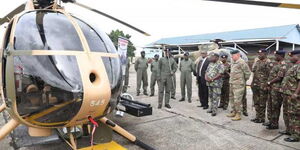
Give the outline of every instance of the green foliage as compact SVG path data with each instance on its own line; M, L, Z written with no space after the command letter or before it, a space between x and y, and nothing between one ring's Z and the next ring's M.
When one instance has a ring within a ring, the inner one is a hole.
M108 36L109 36L116 48L118 47L118 38L120 37L124 37L128 39L129 40L127 54L128 57L134 57L134 52L136 49L132 42L130 41L131 35L127 34L124 34L124 32L118 29L116 30L112 30Z

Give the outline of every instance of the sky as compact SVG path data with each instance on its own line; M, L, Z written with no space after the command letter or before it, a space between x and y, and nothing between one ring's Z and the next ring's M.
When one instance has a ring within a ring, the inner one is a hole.
M135 46L140 47L160 39L168 37L191 35L207 33L230 31L255 28L277 26L291 24L300 24L300 10L295 9L275 8L255 6L231 4L224 3L210 2L199 0L115 0L77 0L77 2L84 4L116 17L151 34L150 37L145 36L118 23L72 4L64 4L66 10L75 15L94 24L107 33L108 33L112 30L119 29L132 36L131 40ZM1 0L0 11L0 17L4 16L19 5L26 1L24 0L15 0L7 1ZM263 1L282 2L286 2L300 4L300 0L265 0ZM1 37L4 30L4 26L0 26L0 33Z

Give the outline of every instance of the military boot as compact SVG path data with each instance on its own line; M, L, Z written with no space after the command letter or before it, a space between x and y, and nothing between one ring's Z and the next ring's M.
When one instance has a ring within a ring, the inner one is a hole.
M235 117L230 120L235 121L241 120L241 114L240 113L236 113Z
M231 113L226 115L228 117L235 117L236 115L236 114L233 110Z

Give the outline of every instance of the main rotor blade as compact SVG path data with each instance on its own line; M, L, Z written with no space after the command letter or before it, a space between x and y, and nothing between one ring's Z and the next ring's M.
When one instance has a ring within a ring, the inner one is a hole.
M221 2L230 3L242 4L251 5L261 6L274 7L287 8L296 9L300 9L300 4L295 4L283 3L269 2L261 1L239 0L204 0L207 1Z
M6 22L9 22L10 20L11 19L17 14L23 11L24 9L25 11L25 4L22 4L19 6L11 12L4 17L0 19L0 26Z
M103 12L97 10L85 5L81 4L82 3L73 2L73 4L75 4L79 6L87 9L94 12L104 16L111 19L124 25L134 30L143 34L147 36L149 36L151 35L147 33L127 23L114 17L107 14Z

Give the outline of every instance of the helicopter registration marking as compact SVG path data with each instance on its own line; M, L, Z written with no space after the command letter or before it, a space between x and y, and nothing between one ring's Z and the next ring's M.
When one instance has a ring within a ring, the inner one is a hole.
M105 99L101 99L103 100L93 100L90 102L90 106L93 107L97 106L102 105L105 103Z

